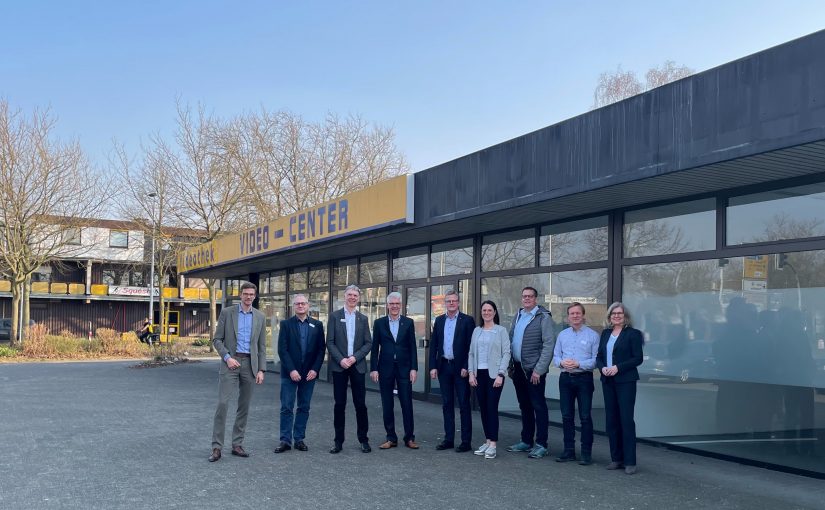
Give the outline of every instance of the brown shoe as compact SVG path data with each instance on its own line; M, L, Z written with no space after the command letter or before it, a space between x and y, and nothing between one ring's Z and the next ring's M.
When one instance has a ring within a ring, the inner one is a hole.
M214 462L218 461L221 457L221 449L219 448L212 448L212 453L208 459L209 462Z
M397 447L397 442L391 441L388 440L380 445L378 449L388 449L392 448Z
M243 457L249 457L249 454L243 449L241 445L237 445L232 447L232 449L231 454L236 456Z
M405 442L405 446L408 448L413 449L419 449L419 445L413 440L409 440Z

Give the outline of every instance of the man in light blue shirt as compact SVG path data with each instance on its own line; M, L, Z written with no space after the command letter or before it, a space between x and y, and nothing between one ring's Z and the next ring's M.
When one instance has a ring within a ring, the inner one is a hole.
M581 465L588 465L592 464L593 425L591 416L592 398L594 390L593 370L595 366L600 338L596 332L585 325L585 308L581 303L575 302L567 307L567 321L570 326L559 333L554 349L553 365L561 369L559 380L560 406L563 421L564 451L555 461L560 462L575 461L575 423L574 414L577 401L581 426Z

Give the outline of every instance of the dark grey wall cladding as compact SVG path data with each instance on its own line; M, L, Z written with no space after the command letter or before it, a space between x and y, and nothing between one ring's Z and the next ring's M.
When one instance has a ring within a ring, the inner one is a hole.
M440 165L416 174L416 225L426 225L538 201L761 153L772 150L825 139L825 40L825 30L810 35L659 88Z

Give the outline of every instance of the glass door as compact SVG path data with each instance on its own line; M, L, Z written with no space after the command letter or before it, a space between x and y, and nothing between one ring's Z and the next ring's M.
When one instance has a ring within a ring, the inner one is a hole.
M405 307L404 314L414 321L415 329L415 336L417 345L418 367L419 365L418 377L412 388L414 392L424 394L427 390L426 386L428 378L427 355L426 342L429 335L428 328L426 297L427 297L427 286L421 286L419 287L406 287L403 294Z

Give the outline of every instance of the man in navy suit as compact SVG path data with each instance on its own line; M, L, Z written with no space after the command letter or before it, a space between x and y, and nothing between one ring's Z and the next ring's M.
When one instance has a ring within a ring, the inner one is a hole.
M401 293L393 292L387 296L387 305L388 315L374 321L373 330L373 343L371 355L371 379L379 384L383 411L383 419L386 431L386 441L378 447L385 450L398 445L398 437L395 430L393 390L397 387L404 425L404 445L411 449L419 449L419 444L415 443L412 401L412 384L416 382L418 369L417 348L413 320L401 314Z
M323 323L309 316L309 301L303 293L293 297L294 317L281 321L278 342L278 354L281 361L280 420L280 442L273 452L281 453L292 449L293 438L295 450L304 451L308 449L304 441L313 390L325 355L325 341ZM293 412L297 394L297 413Z
M470 397L470 388L468 378L468 354L475 323L474 318L459 311L459 294L454 290L449 290L445 295L446 314L436 317L431 337L430 352L430 379L438 379L441 392L445 435L443 441L435 447L439 450L453 449L455 432L455 400L458 400L461 422L461 443L454 449L458 452L471 451L472 431L472 421Z

